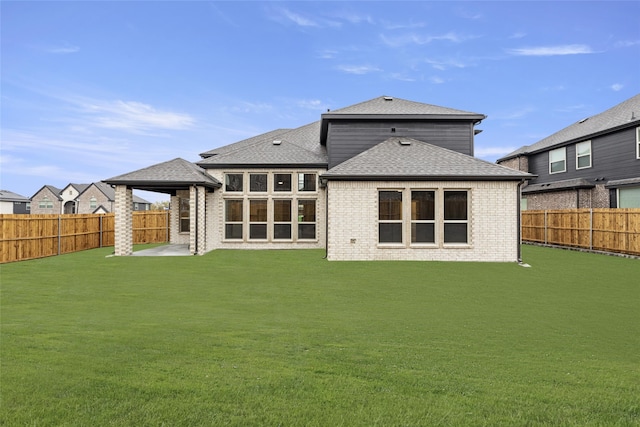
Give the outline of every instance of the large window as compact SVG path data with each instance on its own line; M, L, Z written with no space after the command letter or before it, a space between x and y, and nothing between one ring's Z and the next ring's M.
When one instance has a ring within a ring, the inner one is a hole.
M316 190L316 173L298 173L298 191L311 192Z
M250 200L249 231L249 239L267 239L267 200Z
M402 191L379 191L379 243L402 243L403 228L402 217Z
M185 233L190 231L190 200L186 198L179 198L179 232L185 232Z
M421 247L438 247L444 245L467 245L469 241L469 190L445 190L405 189L403 190L378 190L378 242L383 245Z
M273 218L273 235L274 239L292 239L292 230L291 226L292 218L291 209L292 207L291 200L283 200L277 199L273 201L274 220Z
M592 156L591 155L591 141L587 141L576 144L576 169L580 169L589 168L592 166L591 161Z
M255 174L250 174L249 177L250 187L249 192L267 192L267 173L257 173Z
M411 243L435 243L435 191L411 191Z
M39 208L42 209L52 209L53 207L53 202L46 196L40 201L39 202Z
M298 200L298 239L316 239L316 200Z
M243 239L243 200L225 200L225 239Z
M565 172L566 170L566 148L562 147L554 150L549 151L549 173L551 174Z
M274 191L279 192L291 192L292 187L291 184L291 174L274 174Z
M467 191L444 191L444 243L468 243L468 214Z

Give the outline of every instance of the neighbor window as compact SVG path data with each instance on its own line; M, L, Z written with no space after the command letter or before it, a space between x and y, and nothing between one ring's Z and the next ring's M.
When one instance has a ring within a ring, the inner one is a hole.
M591 141L587 141L576 144L576 169L591 168Z
M316 191L316 174L308 173L298 173L298 191Z
M258 174L250 174L250 178L249 191L252 192L267 192L267 174L263 173Z
M179 227L179 232L190 232L190 200L185 198L179 198L179 218L180 222Z
M273 239L292 239L292 234L291 223L292 219L291 210L291 200L283 200L275 199L273 202Z
M26 211L30 211L31 209L31 204L32 203L28 202L26 204Z
M292 190L291 181L291 174L274 174L274 191L279 192L289 192Z
M435 191L411 191L411 243L435 243Z
M467 201L468 195L467 191L444 191L444 243L468 243L468 205Z
M249 239L267 239L267 200L250 200L249 229Z
M566 171L566 147L562 147L554 150L549 151L549 174L564 172Z
M243 200L226 200L225 205L225 239L243 239Z
M316 200L298 200L298 239L316 239Z
M225 191L230 192L243 192L243 174L225 174Z
M39 203L39 208L42 209L52 209L53 207L53 203L46 195Z
M90 202L90 209L96 209L97 207L97 199L95 197L91 197Z
M402 234L403 225L402 222L402 191L379 191L379 243L403 243Z
M637 127L636 130L636 155L639 160L640 158L640 127Z

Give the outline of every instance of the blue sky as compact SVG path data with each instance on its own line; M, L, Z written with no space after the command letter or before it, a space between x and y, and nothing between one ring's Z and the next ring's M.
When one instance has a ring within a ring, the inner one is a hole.
M640 1L589 1L355 2L155 1L79 1L59 2L1 1L1 188L30 197L45 184L62 187L69 183L94 182L178 157L197 162L201 152L278 128L295 128L320 119L320 113L385 95L485 114L476 143L476 156L491 161L523 145L531 144L585 117L601 112L640 92ZM167 199L166 195L139 194L152 201Z

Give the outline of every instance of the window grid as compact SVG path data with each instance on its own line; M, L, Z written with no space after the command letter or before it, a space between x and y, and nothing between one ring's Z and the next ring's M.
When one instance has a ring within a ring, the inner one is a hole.
M557 149L549 151L549 173L552 174L566 172L566 147L562 147Z
M584 169L592 167L591 160L591 141L587 141L576 144L576 169Z

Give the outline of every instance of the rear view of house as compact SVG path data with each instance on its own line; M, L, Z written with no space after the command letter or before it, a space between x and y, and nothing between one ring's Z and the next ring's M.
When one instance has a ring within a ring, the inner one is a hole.
M323 113L318 121L293 129L278 129L203 153L196 164L176 159L105 180L116 188L116 255L131 254L130 207L132 188L162 192L171 195L171 243L188 243L192 253L197 254L220 248L249 249L325 248L329 260L428 260L517 261L519 257L519 187L531 174L473 158L476 127L485 115L385 96L344 108Z

